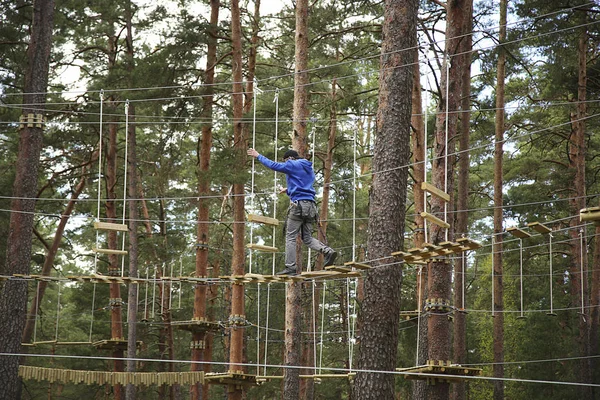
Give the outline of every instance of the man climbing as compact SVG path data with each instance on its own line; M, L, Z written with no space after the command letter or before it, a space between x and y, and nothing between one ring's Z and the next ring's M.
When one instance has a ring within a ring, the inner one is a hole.
M286 234L285 269L276 274L281 275L294 275L298 273L296 262L296 238L300 232L302 240L309 248L324 254L324 266L333 265L338 252L312 237L312 224L317 218L317 210L315 200L315 191L313 187L315 176L311 162L300 157L296 151L291 149L285 152L283 159L284 163L275 162L261 155L255 149L249 148L247 154L254 157L266 167L278 172L286 173L287 188L285 190L291 201L286 224Z

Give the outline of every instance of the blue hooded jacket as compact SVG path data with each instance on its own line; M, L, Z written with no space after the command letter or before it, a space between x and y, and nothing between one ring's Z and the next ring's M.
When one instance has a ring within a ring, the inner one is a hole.
M307 200L314 201L316 193L313 187L315 176L312 166L312 162L305 159L298 159L296 160L290 159L283 163L275 162L259 154L257 158L264 166L278 172L282 172L286 174L287 188L287 193L292 201Z

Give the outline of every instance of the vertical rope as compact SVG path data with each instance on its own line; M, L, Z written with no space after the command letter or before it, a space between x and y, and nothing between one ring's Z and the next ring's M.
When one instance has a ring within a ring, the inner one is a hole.
M156 286L157 268L159 267L155 267L154 274L152 294L152 302L151 313L151 317L153 320L155 316L155 312L156 292Z
M321 325L320 344L320 348L319 363L318 372L320 375L322 370L323 348L323 333L324 329L325 311L325 299L327 282L325 280L323 283L323 293L322 308Z
M144 311L144 319L146 319L148 315L148 288L149 274L149 270L150 269L146 268L146 273L145 288L145 292Z
M352 261L356 261L356 202L357 182L357 130L355 130L353 140L353 194L353 207L352 230Z
M450 58L448 55L446 63L446 89L445 124L445 139L444 162L444 192L448 193L448 130L449 124L448 120L449 114L449 80ZM448 217L448 202L444 202L444 221L447 221ZM448 227L445 231L445 240L448 241L449 239L449 231Z
M279 106L279 91L278 87L275 91L274 101L275 103L275 126L274 155L274 159L277 160L278 158L278 128ZM273 171L273 218L276 218L277 214L277 197L278 193L277 184L277 172ZM275 247L276 243L276 228L277 227L273 226L272 231L272 246ZM275 274L276 260L276 255L274 252L272 255L272 274ZM268 285L268 291L270 291L270 285Z
M102 170L102 160L103 138L103 108L104 92L102 89L100 92L100 103L99 126L99 145L98 168L97 198L97 208L96 221L99 222L100 220L100 210L101 192ZM98 262L98 253L95 253L94 260L94 272L97 273L99 268L97 266ZM96 230L96 239L95 244L96 248L99 248L99 232L100 231Z
M494 262L494 258L495 251L494 247L495 243L495 237L496 236L492 235L491 242L492 243L491 252L492 255L491 262L491 314L493 318L495 315L495 295L494 297L495 290L495 286L494 282L495 278L494 273L495 269Z
M466 260L466 252L465 250L462 254L462 281L461 285L462 295L462 310L465 310L465 280L467 268Z
M181 309L182 290L182 282L181 279L179 283L178 304L178 309ZM179 277L181 278L183 275L183 262L181 257L180 260L180 272Z
M271 284L270 281L267 285L267 304L265 330L265 343L264 360L264 364L263 375L267 375L267 363L268 345L269 323L270 298L270 288Z
M252 140L252 148L256 148L256 110L257 86L257 82L256 77L254 80L255 90L253 90L253 117ZM254 212L254 200L255 194L254 190L255 180L255 158L251 156L251 183L250 204L250 208L251 212ZM250 249L249 254L249 273L252 273L253 259L254 250ZM250 225L250 243L254 243L254 225L252 222Z
M346 287L347 317L347 324L348 346L348 351L349 353L348 355L349 365L351 369L352 361L351 363L352 358L352 354L350 334L351 333L350 310L350 278L346 278Z
M316 367L317 359L317 352L316 327L317 323L316 320L316 316L317 312L315 310L317 309L316 296L316 290L315 292L316 282L313 280L312 285L312 328L311 330L313 342L313 357L314 367Z
M585 314L584 303L584 256L583 235L584 231L582 227L579 232L580 240L580 281L581 303L581 314L583 315Z
M33 343L37 342L36 341L37 335L37 327L38 319L40 314L39 307L40 287L40 281L37 282L36 295L36 313L34 323Z
M521 310L520 317L524 317L523 310L524 310L523 289L523 241L520 237L519 239L520 255L520 302Z
M123 199L122 224L125 224L126 211L127 207L127 190L128 168L128 142L129 120L129 100L127 99L125 103L125 144L124 167ZM124 276L125 261L125 257L123 255L121 258L121 276ZM125 244L126 236L124 231L122 234L122 246L121 250L125 250Z
M90 326L89 339L90 344L92 341L92 337L94 318L95 305L96 289L97 283L95 282L94 281L93 286L92 301Z
M428 113L429 93L430 89L429 72L426 76L426 84L424 113L424 182L427 182L428 166ZM424 221L423 225L424 231L424 240L427 244L428 240L427 221ZM425 191L423 191L423 197L424 211L426 211L427 205L427 195Z
M551 233L549 235L549 281L550 287L549 285L550 291L550 313L553 314L553 258L552 239L553 237Z
M421 308L422 294L422 290L420 289L418 294L417 325L416 351L416 355L415 366L419 365L419 358L420 338L421 316ZM418 270L419 288L422 288L422 271L423 267L420 265Z
M60 293L61 285L59 281L57 284L57 308L56 315L55 334L55 341L58 342L59 323L60 305Z
M257 336L256 341L257 345L256 352L257 357L256 370L256 375L260 375L260 364L259 360L260 350L260 315L261 310L260 305L260 296L261 282L257 283L257 322L256 326L257 330Z

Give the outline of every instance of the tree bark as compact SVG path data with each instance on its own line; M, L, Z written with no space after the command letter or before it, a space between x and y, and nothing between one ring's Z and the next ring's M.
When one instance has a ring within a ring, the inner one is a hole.
M204 100L201 116L205 123L202 127L202 134L199 146L199 154L198 189L199 195L196 258L196 277L207 277L209 230L209 201L203 197L210 195L210 151L212 147L212 122L213 102L215 65L217 61L217 27L220 4L220 0L211 0L210 24L208 28L208 42L206 71L204 81L205 85ZM193 315L195 319L206 318L207 285L203 284L197 284L194 291L194 310ZM201 348L193 346L191 371L206 370L207 364L203 365L197 362L205 360L210 349L205 346ZM191 394L192 400L204 399L204 392L201 384L191 385ZM192 343L204 343L206 339L206 333L193 331L192 336Z
M369 259L375 260L364 281L364 296L359 317L361 332L359 347L358 369L372 371L392 371L396 368L402 272L398 265L387 265L390 254L403 248L404 243L405 217L408 171L406 167L410 158L410 131L414 53L408 50L416 47L416 28L418 5L417 0L386 0L384 9L383 38L380 62L379 93L379 104L377 118L377 130L373 163L373 179L370 197L368 247ZM395 399L393 373L358 372L355 379L354 394L356 399Z
M496 97L495 138L494 169L494 215L493 219L494 231L492 250L493 268L493 294L494 300L492 316L494 317L493 324L493 358L494 362L493 371L494 377L500 379L504 378L504 322L503 259L503 175L503 149L505 122L504 117L504 102L505 70L506 56L503 44L506 40L507 0L500 0L500 25L497 70ZM500 380L494 382L493 400L504 400L504 382Z
M469 159L470 119L471 73L472 30L473 12L473 0L465 1L463 11L465 15L463 19L465 26L461 28L463 38L460 43L459 54L461 67L461 94L460 133L459 142L460 152L458 165L459 171L458 175L456 229L457 234L466 234L468 229L468 206L469 184ZM455 267L454 282L454 306L460 311L454 314L454 331L453 339L454 363L463 364L467 363L466 324L466 315L464 310L466 306L465 289L467 266L466 255L457 260ZM466 400L466 384L465 380L460 380L452 386L452 400Z
M32 237L39 162L43 141L43 125L30 127L25 124L19 131L19 148L13 192L7 246L6 274L28 274L31 259ZM19 357L21 346L21 340L27 312L27 282L22 280L3 283L0 287L0 353L15 354L10 356L4 356L0 365L0 400L10 400L20 398L21 387L18 375ZM27 65L24 88L22 116L26 117L30 114L43 114L45 107L50 54L51 50L53 22L55 4L54 0L35 0L33 4L33 17L30 41L27 53Z
M307 86L309 82L308 71L308 0L297 0L296 5L295 61L293 121L292 146L302 157L306 157L308 148L307 128L308 110L308 95ZM299 369L301 358L301 334L300 330L301 320L301 284L293 282L286 285L285 338L285 344L284 365L297 368L285 368L284 373L284 392L282 397L286 400L294 400L300 397L300 388ZM297 261L301 261L300 252L297 252ZM298 268L302 269L302 263L298 262Z
M232 96L233 112L234 153L237 160L236 164L240 170L245 168L245 151L247 147L243 129L243 102L241 28L240 10L238 0L231 0L231 33L233 53L232 67L233 81L233 91ZM233 183L233 214L234 218L233 239L232 274L245 275L245 253L244 242L245 238L244 189L244 183L237 180ZM231 290L232 298L230 340L230 356L229 371L243 371L244 334L245 328L235 325L236 318L245 318L244 285L233 285ZM228 394L228 400L242 400L243 390L235 386L230 386Z

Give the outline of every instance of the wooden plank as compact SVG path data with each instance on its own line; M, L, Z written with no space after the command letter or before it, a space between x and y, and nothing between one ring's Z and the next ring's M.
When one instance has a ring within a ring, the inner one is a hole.
M279 220L275 218L267 217L255 214L248 214L247 220L250 222L261 223L266 225L277 226L279 225Z
M331 266L325 267L325 270L330 271L334 271L344 273L351 272L352 270L353 269L348 267L338 266L333 265Z
M552 230L543 224L542 224L539 222L532 222L527 224L528 227L538 232L538 233L545 234L552 232Z
M398 251L391 253L391 255L399 258L404 259L406 257L411 256L410 253L409 253L402 251Z
M426 192L430 193L432 195L436 196L445 201L448 202L450 201L450 195L446 193L440 189L426 182L422 182L421 185L421 189Z
M360 270L366 270L371 269L371 266L366 264L353 261L349 262L344 263L344 265L350 267Z
M103 248L93 248L92 251L97 253L106 254L125 255L129 254L128 253L127 251L123 250L101 249Z
M245 246L249 249L260 251L269 252L275 253L279 250L276 247L268 246L257 244L250 243Z
M521 239L528 238L532 236L528 233L522 230L517 227L510 227L505 230L512 235Z
M316 277L327 276L332 276L338 274L332 271L326 271L322 270L320 271L306 271L301 273L300 276L304 278L311 279Z
M433 215L426 212L421 212L421 216L428 221L441 227L446 229L450 228L450 224Z
M94 228L98 230L118 231L127 232L129 227L125 224L110 223L104 222L94 222Z
M580 220L581 222L588 221L595 221L600 220L600 207L591 207L589 208L581 209L580 212Z
M358 271L354 271L345 273L336 272L330 276L324 276L312 278L315 280L320 280L328 278L334 279L349 278L357 277L361 277L363 275L359 272Z

